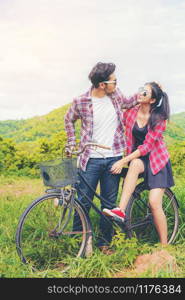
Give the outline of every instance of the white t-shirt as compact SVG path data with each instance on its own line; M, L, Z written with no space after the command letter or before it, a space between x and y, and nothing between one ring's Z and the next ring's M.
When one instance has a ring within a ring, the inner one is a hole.
M111 147L112 148L114 137L118 123L117 115L114 107L110 98L106 96L102 98L100 98L92 97L93 111L93 133L92 140L95 141L100 144ZM112 150L108 150L99 148L97 148L97 151L101 153L106 157L122 156L122 153L114 155ZM93 158L103 158L103 156L99 154L95 151L91 149L90 157Z

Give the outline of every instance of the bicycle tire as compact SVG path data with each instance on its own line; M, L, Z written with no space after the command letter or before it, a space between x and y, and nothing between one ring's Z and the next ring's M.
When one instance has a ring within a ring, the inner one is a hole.
M147 205L148 199L148 191L144 183L140 183L136 188L135 192L134 192L129 201L126 211L127 220L126 222L127 232L129 239L135 235L138 239L142 241L150 244L154 244L159 242L159 238L156 230L153 221L152 215L148 203ZM179 223L178 203L174 194L168 187L165 191L163 198L163 209L166 216L167 221L168 237L168 244L174 242L178 229Z
M80 257L84 255L88 238L91 233L89 233L90 229L86 215L84 210L80 203L74 201L72 206L74 207L61 205L55 208L52 200L56 198L60 199L61 193L53 193L51 194L47 194L33 201L22 214L19 221L16 233L16 248L19 256L23 263L29 263L36 269L56 268L56 266L61 264L64 259L70 255L72 257ZM73 231L73 217L74 213L78 214L81 221L82 231L76 232ZM68 214L71 208L71 215ZM61 231L62 225L64 230ZM65 209L65 214L63 217L64 211Z

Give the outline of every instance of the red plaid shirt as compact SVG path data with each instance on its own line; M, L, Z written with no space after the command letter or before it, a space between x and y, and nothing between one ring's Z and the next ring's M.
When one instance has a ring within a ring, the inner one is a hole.
M74 99L72 104L65 116L65 127L67 135L68 143L70 145L76 145L75 129L74 124L77 119L81 119L81 130L80 134L81 138L80 143L80 147L83 147L84 144L92 141L93 129L93 108L91 94L92 87L88 92ZM124 131L123 122L123 115L122 108L129 108L137 104L137 95L132 96L128 99L124 97L119 89L116 90L110 97L114 106L118 119L118 123L116 131L114 136L114 140L112 150L115 155L120 153L124 151L125 145L125 140L123 132ZM86 147L86 149L80 156L80 164L81 168L85 171L87 163L89 159L90 153L90 149Z
M148 127L148 132L142 145L138 146L139 151L140 149L141 156L145 156L148 153L150 153L149 156L150 165L152 172L154 175L156 174L165 166L169 159L169 154L166 147L165 143L163 139L163 132L165 131L166 127L166 121L163 120L158 122L158 123L153 130ZM138 105L124 112L124 123L125 127L126 145L126 154L128 155L132 152L133 146L135 141L132 132L133 127L136 121L138 109L140 109Z

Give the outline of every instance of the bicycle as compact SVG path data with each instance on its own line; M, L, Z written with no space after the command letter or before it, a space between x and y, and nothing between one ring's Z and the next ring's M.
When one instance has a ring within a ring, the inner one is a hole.
M77 166L77 157L64 158L53 161L46 162L40 165L42 177L45 185L50 187L45 194L32 202L21 215L16 232L16 248L20 258L23 263L30 263L36 268L45 268L49 265L55 267L64 260L69 255L72 257L81 257L91 255L93 247L93 232L91 220L82 203L79 202L76 196L77 188L78 176L83 180L94 193L97 198L101 200L101 196L95 191L92 188L79 172ZM159 242L157 233L154 226L152 215L148 203L148 191L145 183L143 179L137 186L129 201L126 211L126 220L122 223L118 218L105 216L95 204L91 201L91 208L100 216L102 214L106 221L112 223L114 228L126 234L126 237L131 238L135 235L140 241L152 244ZM175 195L170 188L166 188L163 200L163 208L167 219L168 231L168 244L172 243L175 239L178 230L179 222L179 216L178 211L179 205ZM96 143L87 143L82 150L74 151L70 154L78 155L84 151L87 147L108 148ZM74 215L79 215L82 230L78 231L73 230ZM54 204L56 199L59 204L57 209ZM85 199L89 201L88 196L84 194Z

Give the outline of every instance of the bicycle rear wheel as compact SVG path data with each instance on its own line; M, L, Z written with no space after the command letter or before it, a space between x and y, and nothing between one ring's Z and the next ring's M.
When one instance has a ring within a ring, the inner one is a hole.
M130 199L127 207L126 214L128 218L127 223L128 236L131 237L135 235L140 240L145 243L154 244L159 242L159 238L153 220L149 205L148 206L149 192L143 183L136 187L136 189ZM166 189L163 198L163 209L167 220L168 238L168 245L174 241L176 234L178 230L179 223L178 204L174 194L170 189Z
M47 194L42 197L35 200L25 211L22 215L19 222L16 234L16 243L17 251L23 263L30 263L34 268L39 269L54 268L65 259L69 255L73 257L83 256L85 251L87 240L89 236L89 225L84 211L80 204L78 204L75 200L72 206L64 204L60 205L56 208L54 206L54 199L56 198L60 199L60 193L55 193L51 194ZM73 224L74 214L78 215L81 223L81 228L78 232L73 231Z

